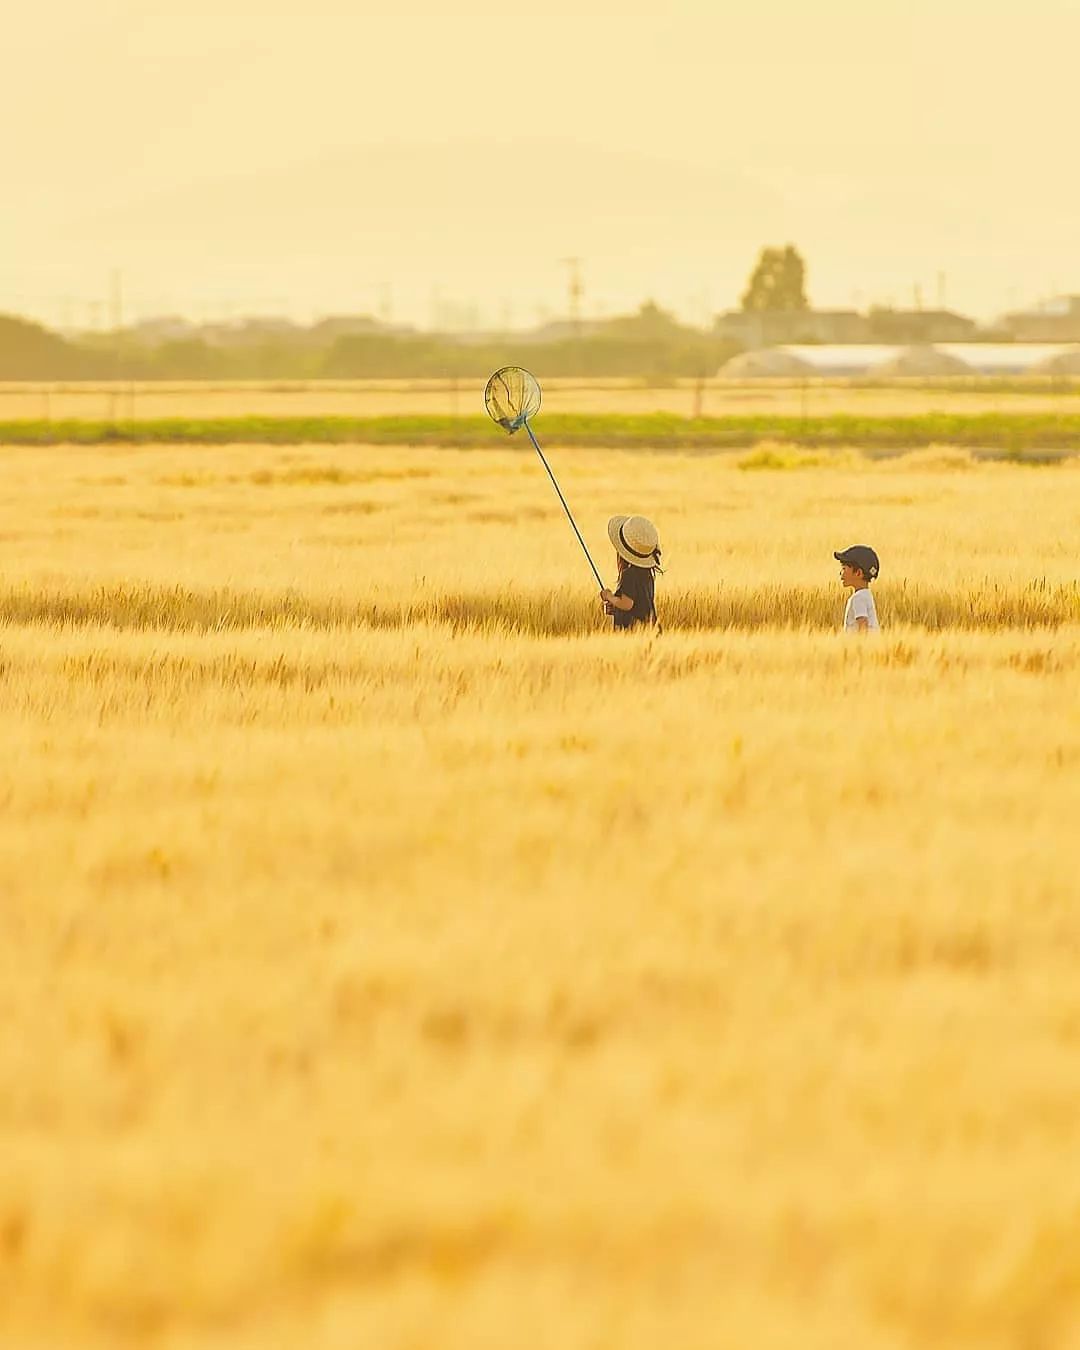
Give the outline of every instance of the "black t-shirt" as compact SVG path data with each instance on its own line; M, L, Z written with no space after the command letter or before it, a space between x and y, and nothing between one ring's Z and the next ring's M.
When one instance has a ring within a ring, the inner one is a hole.
M629 610L614 609L613 616L615 629L630 628L639 623L654 623L654 604L655 580L653 570L630 565L622 571L615 595L633 600L633 608Z

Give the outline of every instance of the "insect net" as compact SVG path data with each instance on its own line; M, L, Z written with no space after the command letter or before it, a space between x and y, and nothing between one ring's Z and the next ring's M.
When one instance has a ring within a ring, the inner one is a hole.
M541 389L535 377L525 369L517 367L506 367L497 371L490 377L485 390L485 408L494 421L510 434L515 432L539 411L541 403Z

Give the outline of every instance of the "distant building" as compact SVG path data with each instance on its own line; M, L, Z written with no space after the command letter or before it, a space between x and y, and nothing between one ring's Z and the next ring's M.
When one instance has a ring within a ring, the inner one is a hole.
M752 349L795 343L855 343L869 340L872 336L868 319L855 311L847 310L807 310L801 311L728 311L715 319L715 335L737 342L745 348Z
M603 334L609 322L604 320L585 320L560 319L549 321L520 335L523 340L531 344L551 344L584 337L593 337Z
M460 345L475 345L510 341L529 346L553 345L580 340L606 339L614 341L635 342L664 341L693 334L700 336L699 330L686 329L670 314L651 302L647 302L635 313L596 319L564 318L546 321L537 327L525 330L482 330L446 333L441 335Z
M975 335L977 328L975 320L948 310L903 310L888 308L872 308L868 317L871 339L885 343L918 344L967 341Z
M977 330L976 321L948 310L901 310L875 307L867 316L851 310L769 311L759 312L731 311L716 317L715 328L717 335L736 341L749 350L780 345L806 343L844 344L853 343L880 343L900 346L969 340Z
M416 331L407 325L391 324L368 315L338 315L325 318L316 322L303 332L302 340L313 347L330 348L341 338L366 337L379 338L402 337L412 334Z
M155 347L170 342L179 342L188 341L197 336L197 329L195 325L181 316L170 315L148 318L134 323L127 331L127 336L130 341L140 346Z
M1053 298L1029 309L1016 311L1005 315L997 326L1012 339L1019 342L1080 342L1080 295L1067 295Z
M509 342L524 345L550 345L578 339L592 338L603 334L606 327L606 320L554 320L531 329L496 329L450 330L438 333L439 338L458 346L482 346Z
M305 330L289 318L274 316L262 317L251 317L225 323L203 325L199 334L208 345L219 347L247 347L268 344L277 341L294 341L300 338Z

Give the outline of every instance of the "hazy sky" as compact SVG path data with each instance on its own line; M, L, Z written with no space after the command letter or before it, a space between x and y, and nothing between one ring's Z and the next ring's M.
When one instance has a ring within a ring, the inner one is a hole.
M651 295L691 318L734 303L760 243L795 241L808 257L811 298L822 306L911 301L916 284L933 304L944 272L949 303L985 316L1058 289L1080 291L1080 175L1075 168L1080 0L814 0L665 0L649 5L600 0L544 0L534 6L421 0L286 3L41 0L7 25L0 97L4 189L0 226L0 308L83 322L119 267L128 315L175 309L201 316L241 309L306 314L391 308L395 317L426 323L436 305L474 303L485 321L533 322L539 311L565 308L566 255L583 257L586 312L611 312Z

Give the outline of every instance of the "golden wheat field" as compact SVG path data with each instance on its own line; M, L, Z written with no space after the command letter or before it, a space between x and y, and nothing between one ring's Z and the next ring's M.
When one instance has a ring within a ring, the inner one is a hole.
M536 460L513 442L499 452L328 447L3 450L0 541L0 1344L7 1350L849 1350L1074 1350L1080 1343L1080 472L982 464L939 450L885 463L779 452L731 456L557 451L551 459L606 576L608 513L643 510L659 522L668 570L658 587L662 637L608 634L588 571ZM844 639L834 550L860 540L881 553L880 636Z

